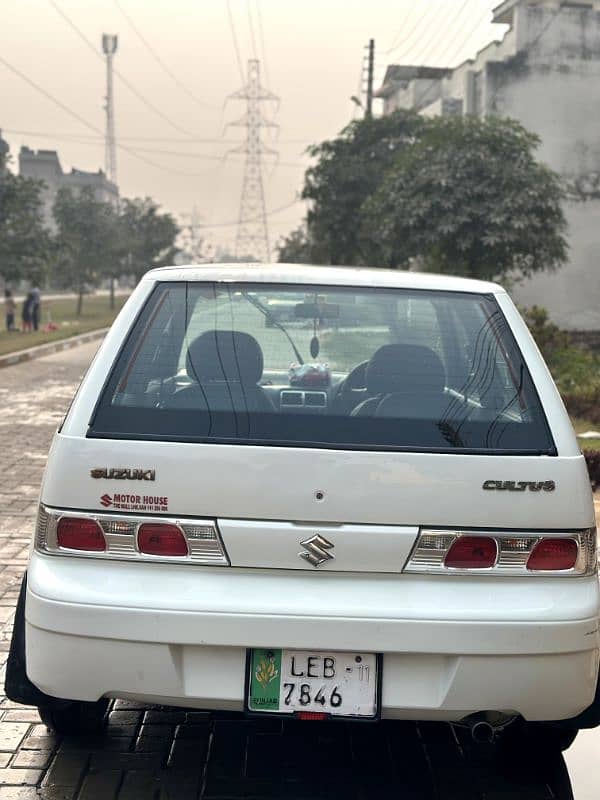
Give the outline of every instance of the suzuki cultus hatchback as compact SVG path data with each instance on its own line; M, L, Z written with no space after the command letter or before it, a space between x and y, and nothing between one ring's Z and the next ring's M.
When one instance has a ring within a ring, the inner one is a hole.
M414 273L315 267L216 265L153 270L144 277L107 335L53 443L43 485L29 568L20 599L7 676L7 696L39 707L43 721L63 733L101 726L109 698L305 719L442 720L469 725L478 738L491 738L495 729L527 730L567 747L578 728L598 725L599 597L593 503L586 467L557 390L521 318L503 288L488 283Z

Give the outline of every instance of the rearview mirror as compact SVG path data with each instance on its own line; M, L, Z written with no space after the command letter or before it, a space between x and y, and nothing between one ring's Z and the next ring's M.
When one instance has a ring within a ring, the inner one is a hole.
M338 319L340 310L339 305L335 304L321 303L302 303L295 306L295 314L296 318L307 319Z

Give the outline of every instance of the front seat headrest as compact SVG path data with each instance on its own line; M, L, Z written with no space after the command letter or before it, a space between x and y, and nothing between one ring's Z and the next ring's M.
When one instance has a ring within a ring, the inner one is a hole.
M214 330L205 332L192 341L188 348L186 363L187 370L190 377L202 383L209 382L217 382L240 383L244 385L255 385L260 381L263 371L263 355L260 346L254 337L246 333L227 330Z
M399 344L388 344L378 349L369 362L366 372L366 383L369 394L376 395L399 393L440 393L445 389L446 377L444 367L438 355L431 349L422 345Z

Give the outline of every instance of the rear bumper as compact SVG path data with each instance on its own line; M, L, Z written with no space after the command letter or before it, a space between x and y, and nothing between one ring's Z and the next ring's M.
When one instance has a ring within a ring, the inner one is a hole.
M166 567L162 565L133 565L34 555L30 564L26 611L27 676L47 695L88 701L106 695L205 708L243 710L246 649L257 646L383 652L382 716L412 719L459 719L476 711L491 710L520 713L529 720L565 719L577 715L593 701L598 671L598 588L597 579L543 580L504 579L496 581L387 576L362 576Z

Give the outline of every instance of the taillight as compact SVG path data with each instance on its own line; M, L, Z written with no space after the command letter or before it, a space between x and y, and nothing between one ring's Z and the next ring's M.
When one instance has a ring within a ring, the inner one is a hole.
M57 545L62 548L91 552L101 552L106 550L106 544L102 529L98 523L93 519L74 517L63 517L58 520L56 531L56 537Z
M96 512L87 513L57 510L41 505L39 509L34 542L37 551L47 554L59 554L64 557L70 553L88 557L133 561L163 561L210 566L229 566L229 561L215 520L191 518Z
M594 575L598 572L596 530L590 529L573 532L552 532L422 529L403 571L409 573L434 574L476 574L477 570L486 570L485 574L501 576L546 576L552 574L565 577Z
M484 569L493 567L497 560L498 546L495 538L478 536L462 536L454 541L447 554L444 561L445 567L455 569Z
M178 526L172 524L156 523L144 523L139 527L138 534L138 547L141 553L158 556L179 557L188 556L188 549L186 541L182 531Z
M574 568L577 562L578 556L578 544L573 538L543 538L535 546L527 562L527 569L533 571L546 571L569 570Z

